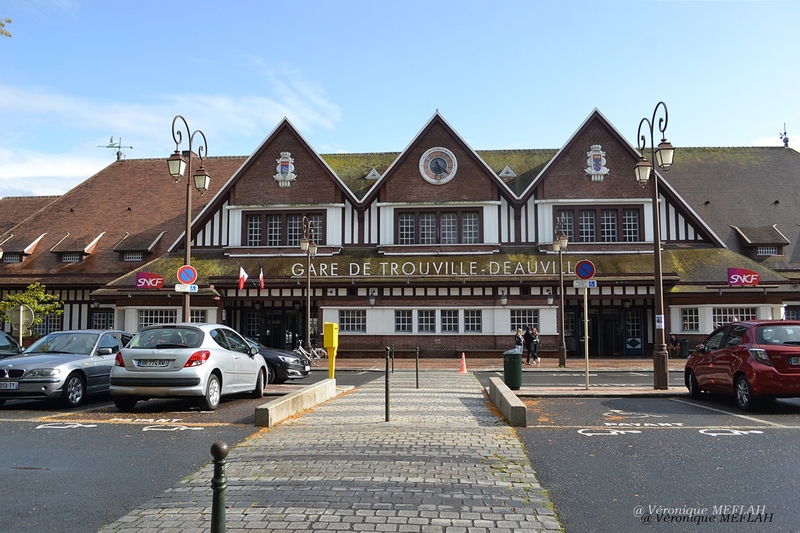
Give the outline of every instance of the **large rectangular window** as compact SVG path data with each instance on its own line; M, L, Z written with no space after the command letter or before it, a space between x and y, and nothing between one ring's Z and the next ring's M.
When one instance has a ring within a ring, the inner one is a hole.
M303 213L284 213L270 212L268 213L245 213L243 217L243 226L242 241L245 246L257 246L278 247L282 246L297 247L303 235ZM306 214L307 220L311 223L309 227L313 230L313 239L318 245L325 244L323 221L323 215L319 213Z
M682 322L682 331L699 331L699 312L698 308L681 308Z
M42 322L33 326L32 331L35 336L42 336L54 332L62 330L62 315L48 314Z
M418 310L418 333L435 333L436 314L435 310Z
M402 333L412 333L413 329L412 310L395 310L395 332Z
M442 333L459 333L459 310L444 309L440 311L441 319L441 329Z
M178 313L178 309L143 309L138 311L138 329L140 330L148 326L156 324L160 324L177 323Z
M398 210L396 216L396 234L395 241L399 244L420 244L424 245L443 244L457 244L464 243L473 244L482 242L480 211L472 210L423 211Z
M582 242L640 242L641 210L637 208L607 206L601 207L588 206L565 209L557 209L555 213L554 227L558 228L559 224L571 243L576 240ZM577 236L575 232L575 222L576 218L578 223Z
M359 332L361 333L366 332L366 310L339 310L339 329L343 332Z
M539 309L511 309L510 331L514 332L518 329L524 329L529 326L538 329L539 325Z
M756 318L756 308L737 308L732 307L728 308L713 308L712 316L712 320L715 327L731 322L753 320Z
M482 310L464 310L464 332L482 332Z

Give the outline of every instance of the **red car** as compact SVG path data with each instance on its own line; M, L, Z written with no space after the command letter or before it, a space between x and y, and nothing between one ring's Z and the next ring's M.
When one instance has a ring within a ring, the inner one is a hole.
M738 406L743 410L750 410L759 399L800 397L800 321L755 320L731 323L717 328L688 358L685 368L685 384L692 398L699 399L704 391L734 395Z

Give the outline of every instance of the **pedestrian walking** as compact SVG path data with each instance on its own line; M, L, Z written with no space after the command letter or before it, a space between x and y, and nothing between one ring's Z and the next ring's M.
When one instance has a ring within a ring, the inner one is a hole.
M516 352L522 355L523 349L523 345L524 341L523 330L520 328L518 328L514 339Z
M527 353L526 365L531 365L531 358L533 354L533 336L530 326L526 326L524 335L523 336L524 347Z

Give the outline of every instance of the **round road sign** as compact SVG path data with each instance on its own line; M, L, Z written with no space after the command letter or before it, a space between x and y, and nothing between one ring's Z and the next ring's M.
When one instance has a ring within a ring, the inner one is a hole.
M179 268L177 272L177 278L181 284L193 284L197 279L197 272L195 268L190 265L184 265Z
M575 273L578 278L585 280L591 279L595 274L595 267L591 261L585 260L581 260L576 264L575 269Z

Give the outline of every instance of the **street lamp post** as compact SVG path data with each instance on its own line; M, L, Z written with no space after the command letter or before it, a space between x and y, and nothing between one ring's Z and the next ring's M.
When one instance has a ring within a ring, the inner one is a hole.
M565 230L565 222L562 215L557 222L556 239L553 244L553 249L558 253L559 261L559 291L560 299L559 322L558 326L560 335L558 352L559 366L565 368L566 366L567 351L565 341L565 313L564 309L565 305L564 288L563 254L568 245L568 237Z
M317 244L314 238L315 234L314 223L305 216L303 216L302 222L303 236L300 241L300 249L305 252L307 257L306 274L306 349L310 352L311 348L311 273L310 268L311 262L311 258L315 256L317 251Z
M207 143L204 133L200 130L191 131L184 117L176 114L172 123L172 134L175 145L175 151L167 160L170 174L177 184L183 177L188 166L186 186L186 213L184 242L185 246L185 252L184 265L191 265L191 190L192 182L202 197L209 188L210 178L203 165L204 154L207 155ZM197 134L203 139L197 149L200 160L200 166L193 176L192 172L193 148L194 139ZM190 292L184 292L183 301L183 322L190 322ZM178 122L179 118L183 124L188 140L188 157L184 158L179 149L184 135Z
M665 338L665 332L663 294L663 282L661 244L661 237L658 182L658 173L654 171L652 182L653 227L655 293L655 327L653 361L654 359L654 390L667 390L669 381L668 368L668 356ZM673 162L675 149L666 139L664 134L668 124L668 111L665 103L661 100L654 109L652 119L643 118L640 122L637 134L637 147L641 155L634 169L637 180L643 187L649 179L653 165L644 155L647 144L646 132L642 128L646 125L650 135L650 152L651 158L664 172L668 171ZM663 107L663 116L658 119L658 130L663 135L657 149L654 144L654 134L655 122L659 109Z

